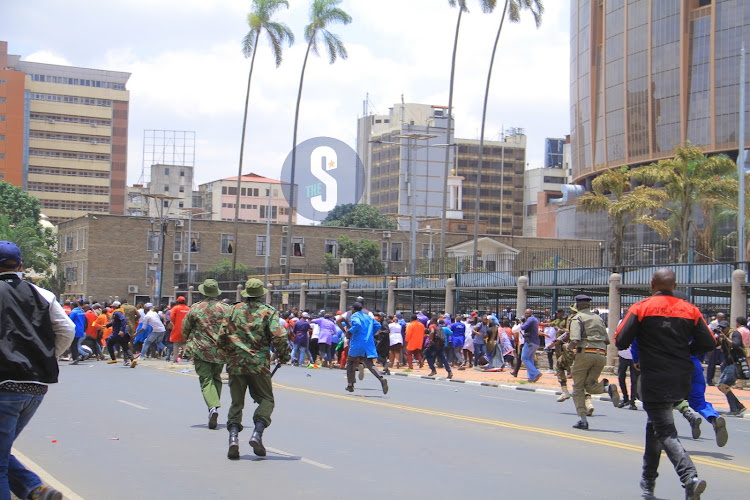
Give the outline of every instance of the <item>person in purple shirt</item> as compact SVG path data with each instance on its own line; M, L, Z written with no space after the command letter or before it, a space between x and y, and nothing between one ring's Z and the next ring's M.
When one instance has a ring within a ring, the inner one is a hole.
M332 319L332 314L325 314L325 316L314 319L310 322L319 326L319 333L318 344L321 356L324 359L323 366L333 368L332 348L332 341L336 326Z
M310 326L309 321L309 313L303 312L301 318L293 325L293 341L294 345L291 360L292 365L302 366L304 359L305 353L306 351L310 359L309 349L308 351Z
M421 310L423 311L417 313L417 320L420 322L427 328L429 321L430 318L427 314L427 310Z
M533 314L532 309L526 309L524 322L520 326L522 334L524 338L524 343L521 358L527 368L527 373L528 381L532 383L538 381L542 374L536 367L534 361L534 356L540 344L539 333L539 321ZM518 374L517 369L510 373L516 378Z

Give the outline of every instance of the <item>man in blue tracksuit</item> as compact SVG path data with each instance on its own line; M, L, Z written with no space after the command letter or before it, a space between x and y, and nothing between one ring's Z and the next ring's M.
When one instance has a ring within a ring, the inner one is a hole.
M360 363L364 364L375 377L380 381L384 394L388 393L388 382L377 369L373 366L372 359L378 358L374 338L374 332L376 327L375 320L363 312L363 305L359 302L355 302L352 307L352 314L350 320L351 325L347 333L350 338L349 351L346 368L348 384L346 390L353 393L355 380L355 371Z
M112 303L114 310L112 314L112 321L105 326L106 328L113 327L112 334L108 337L106 342L108 351L110 355L111 359L107 364L112 364L117 363L114 348L115 344L119 344L123 354L124 364L134 368L137 362L133 357L129 347L130 337L128 326L128 322L121 308L121 304L118 300Z
M75 336L70 347L71 358L72 360L71 364L75 365L82 361L84 356L89 354L81 349L81 342L85 336L86 324L87 323L85 313L78 302L72 302L71 305L72 309L69 317L73 322L75 326Z

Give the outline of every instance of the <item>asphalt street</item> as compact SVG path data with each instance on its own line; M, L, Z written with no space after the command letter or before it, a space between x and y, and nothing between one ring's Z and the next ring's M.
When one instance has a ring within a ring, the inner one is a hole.
M389 376L390 393L383 395L378 382L368 372L352 394L345 392L344 371L283 366L274 377L276 408L263 440L270 453L263 459L254 456L248 443L255 404L247 397L239 461L228 461L225 420L230 401L228 387L224 385L218 430L207 430L207 413L192 365L183 363L178 370L161 361L145 361L135 369L89 361L77 366L61 365L60 383L51 388L38 412L16 442L14 448L80 497L87 499L207 499L264 497L289 498L388 498L396 494L439 499L513 496L521 498L596 499L638 498L646 413L614 408L609 402L597 401L589 432L570 428L577 420L572 400L558 404L554 395L433 380ZM750 420L727 418L730 437L726 448L717 448L711 426L704 421L702 439L692 441L687 421L675 414L680 436L708 485L704 498L746 498L750 477ZM662 499L683 498L683 491L669 461L663 456L655 494Z

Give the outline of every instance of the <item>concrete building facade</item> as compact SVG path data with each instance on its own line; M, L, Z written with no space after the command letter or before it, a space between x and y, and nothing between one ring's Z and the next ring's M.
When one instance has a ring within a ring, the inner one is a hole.
M23 107L25 123L23 151L28 163L18 162L18 126L15 122L11 138L6 134L6 141L12 138L13 165L6 165L6 175L26 188L30 194L38 198L43 212L55 223L89 213L124 214L126 183L129 93L125 87L130 75L126 73L21 61L21 56L7 54L7 44L0 46L0 59L5 61L4 68L24 75ZM19 113L21 93L16 89L6 97L9 108L14 110L14 117Z
M104 300L110 297L127 297L132 301L150 296L158 276L160 250L153 231L155 227L148 217L133 217L106 215L89 215L65 222L58 226L61 250L59 267L68 279L65 298L88 297ZM373 241L381 248L381 260L388 263L389 272L395 274L407 273L410 238L410 232L316 226L295 226L290 254L284 225L272 225L270 242L266 240L266 225L262 223L242 223L237 244L237 261L262 274L267 250L272 268L278 270L281 263L288 260L291 271L297 274L309 266L320 266L327 253L338 256L338 236L345 235L356 241L362 239ZM225 242L233 235L233 222L192 219L190 224L183 219L170 221L165 232L163 296L169 297L177 275L186 272L188 257L193 271L204 272L231 255ZM490 238L502 244L502 256L492 264L490 255L483 255L485 268L507 269L508 247L520 252L520 259L525 252L563 248L598 248L598 241L569 240L495 236ZM471 235L447 233L448 256L461 256L465 254ZM437 242L428 230L420 230L417 235L418 255L427 256L431 237ZM499 247L484 240L488 252Z
M244 222L265 222L269 216L272 224L288 222L289 204L282 192L282 184L280 180L267 178L253 173L242 175L240 191L240 202L239 221ZM205 183L199 186L198 190L202 205L198 207L209 213L206 218L213 220L233 221L235 213L237 176ZM292 220L296 223L296 212ZM270 195L270 212L268 209Z
M571 157L573 176L576 183L583 183L605 169L644 164L672 156L675 146L689 141L709 153L724 152L736 159L738 149L739 63L741 43L750 49L750 2L735 0L572 0L570 32ZM746 99L744 114L750 114L750 99ZM746 68L745 82L750 81L750 63ZM745 141L750 140L750 127L747 127Z

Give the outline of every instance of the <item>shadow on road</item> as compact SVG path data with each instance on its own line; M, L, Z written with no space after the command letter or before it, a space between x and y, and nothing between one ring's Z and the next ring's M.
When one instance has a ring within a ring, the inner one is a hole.
M698 451L688 450L689 455L694 456L706 456L721 460L730 461L734 459L734 456L719 452Z
M269 453L267 456L263 457L252 455L241 455L240 460L261 461L298 461L303 458L299 456L294 456L277 454L273 454Z
M198 424L192 425L189 427L194 428L206 429L208 428L207 424L203 423L204 424ZM216 430L222 429L226 429L226 424L218 424Z

